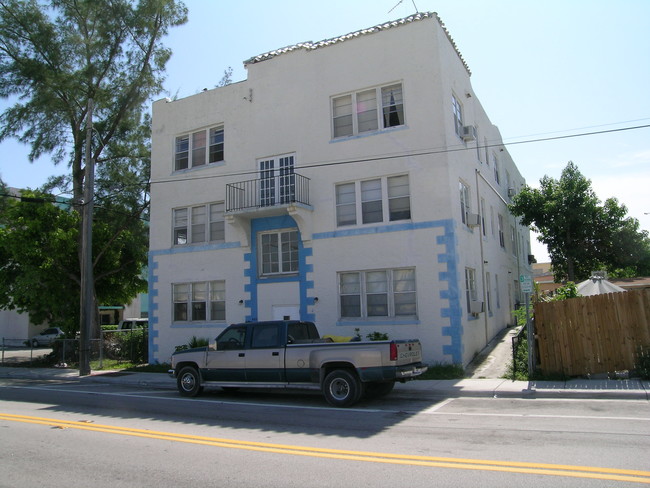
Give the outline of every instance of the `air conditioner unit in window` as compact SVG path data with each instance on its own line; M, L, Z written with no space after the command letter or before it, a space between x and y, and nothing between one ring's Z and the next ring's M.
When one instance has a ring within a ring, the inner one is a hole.
M510 187L509 189L508 187L508 195L509 197L513 197L516 193L516 191L514 187Z
M464 141L473 141L477 139L477 131L475 126L471 125L467 126L464 126L462 132L462 137Z
M478 314L483 312L484 310L484 302L482 301L473 300L471 301L470 302L470 312L473 314Z
M471 213L467 215L467 225L470 227L475 227L480 225L481 223L481 218L479 214L473 214Z

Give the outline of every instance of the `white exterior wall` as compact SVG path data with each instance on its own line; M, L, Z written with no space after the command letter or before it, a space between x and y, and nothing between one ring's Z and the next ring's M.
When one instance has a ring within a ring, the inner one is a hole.
M463 103L464 124L478 126L480 146L486 136L490 146L502 142L497 128L490 123L472 90L469 73L435 17L363 35L313 50L298 49L248 64L248 80L172 102L158 101L153 108L151 237L149 262L150 361L167 362L174 346L186 343L193 336L214 338L225 325L246 320L271 320L275 314L298 306L301 319L314 320L322 334L353 335L357 327L363 336L373 331L387 332L391 338L421 338L426 361L466 363L503 327L511 322L508 287L521 271L511 249L502 250L491 232L488 216L486 237L479 227L469 228L460 221L459 180L471 189L471 213L479 213L480 198L510 223L506 208L505 168L518 188L524 183L504 147L488 148L498 153L503 172L502 185L497 186L485 160L477 158L476 141L465 143L455 134L451 106L452 93ZM256 178L259 158L293 153L296 173L310 178L310 207L267 209L227 215L224 243L183 246L172 246L172 209L225 200L227 184ZM362 319L340 318L338 272L404 268L415 268L417 292L417 317ZM406 174L409 178L411 220L337 227L335 192L336 184ZM331 97L394 83L402 83L405 124L374 133L332 140ZM300 273L285 281L259 279L256 267L257 231L296 225L301 233ZM172 283L226 280L226 322L174 323L172 319ZM225 161L213 166L173 173L174 137L223 123L225 132ZM499 308L493 298L492 312L473 316L465 311L464 277L466 267L476 269L478 300L485 300L484 273L499 278ZM363 159L369 161L333 165Z

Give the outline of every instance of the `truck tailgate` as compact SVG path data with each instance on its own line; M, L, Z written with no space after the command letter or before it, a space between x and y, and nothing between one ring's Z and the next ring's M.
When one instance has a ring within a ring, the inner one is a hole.
M405 341L394 341L397 351L396 364L399 366L414 363L418 363L422 361L422 350L420 342L417 340L409 341Z

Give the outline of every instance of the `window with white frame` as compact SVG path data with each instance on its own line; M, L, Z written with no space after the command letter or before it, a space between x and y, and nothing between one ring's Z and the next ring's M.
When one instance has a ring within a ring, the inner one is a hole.
M223 242L225 238L224 207L223 201L191 207L179 208L173 210L173 245L183 245L207 242Z
M345 137L392 127L404 125L404 108L401 82L386 86L372 88L332 98L332 108L333 138Z
M407 220L411 219L409 179L407 175L400 175L340 184L336 185L336 213L338 226L355 225L359 223L366 224Z
M461 217L462 224L469 225L470 201L470 191L468 186L463 182L459 180L459 193L460 197Z
M452 94L452 109L454 124L455 131L458 136L462 138L463 134L463 122L462 107L456 96Z
M471 302L477 300L476 277L476 273L475 269L471 268L465 268L465 286L467 310L468 313L471 313Z
M260 233L259 244L260 253L259 257L260 265L259 271L261 276L267 276L287 274L292 274L298 272L299 266L299 252L298 231L294 229L288 229L277 231Z
M222 125L214 128L200 130L189 134L177 136L175 140L174 169L176 171L203 166L207 164L217 163L224 160L224 130Z
M209 281L173 284L173 322L180 322L225 321L226 317L225 313L226 309L225 304L225 281L221 280Z
M385 269L366 271L339 272L339 292L340 314L342 318L397 317L413 317L417 316L415 269L411 268Z

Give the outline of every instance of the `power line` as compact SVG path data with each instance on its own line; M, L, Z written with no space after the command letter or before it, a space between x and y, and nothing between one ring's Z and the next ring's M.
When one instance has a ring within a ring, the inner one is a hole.
M300 165L295 167L296 170L307 168L317 168L387 160L420 156L450 153L464 151L490 148L534 143L605 134L646 128L650 128L650 124L597 131L587 132L549 137L529 139L521 141L505 142L497 142L490 144L478 145L469 147L465 146L451 147L436 149L431 149L413 152L408 152L357 159L325 162L318 162ZM254 175L258 174L258 170L247 170L225 174L192 176L184 178L180 177L168 178L150 182L151 185L157 184L204 179L221 178L237 176Z

